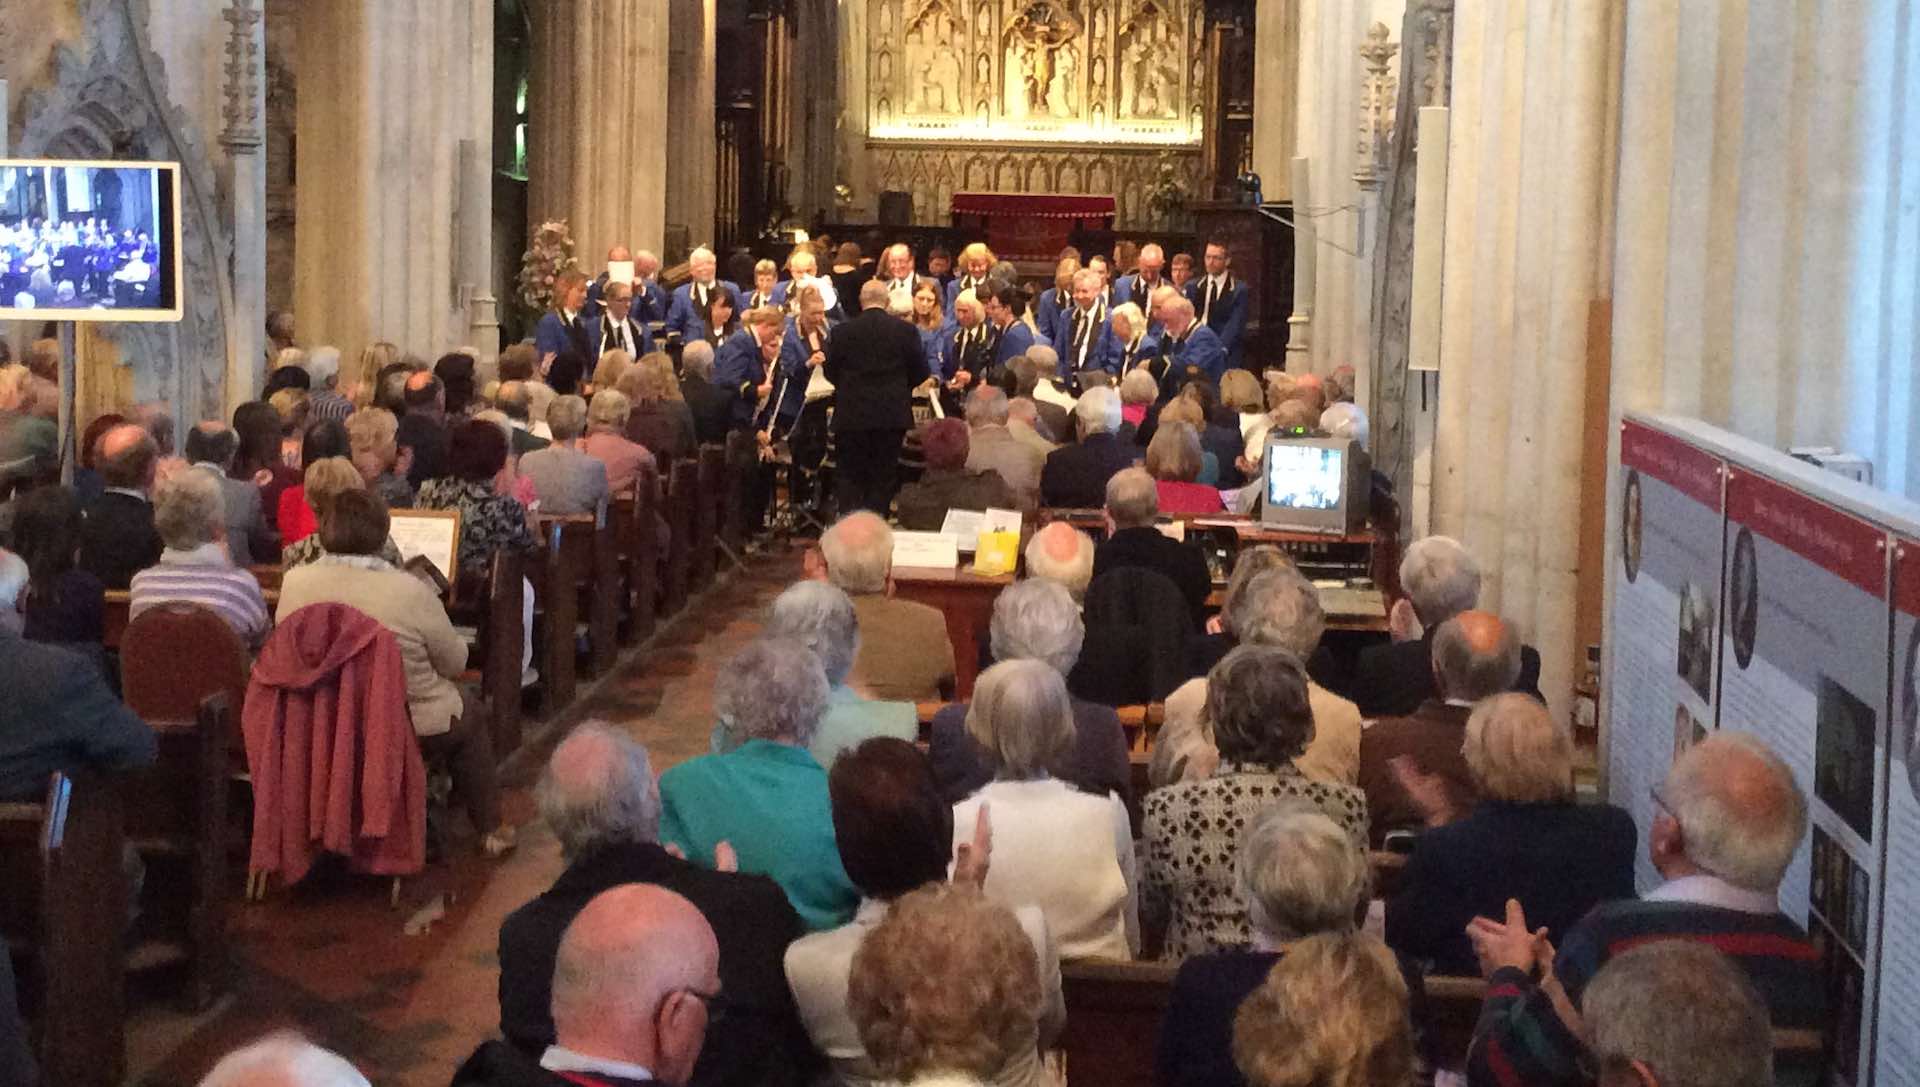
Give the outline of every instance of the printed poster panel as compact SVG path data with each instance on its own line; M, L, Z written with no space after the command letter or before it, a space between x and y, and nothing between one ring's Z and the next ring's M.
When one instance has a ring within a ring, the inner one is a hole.
M1874 1081L1877 1087L1920 1087L1920 541L1900 539L1895 547L1891 718L1893 725L1885 830L1880 950L1876 972L1878 984Z
M1887 591L1886 532L1779 483L1734 467L1728 476L1725 548L1728 558L1721 645L1720 728L1753 732L1786 760L1809 797L1812 829L1789 869L1780 894L1781 910L1804 925L1821 953L1828 982L1834 1081L1860 1084L1868 1039L1866 1013L1878 927L1877 888L1884 779Z
M1632 813L1644 842L1654 816L1651 796L1677 755L1714 726L1713 681L1721 575L1723 461L1661 431L1627 421L1622 428L1618 552L1606 690L1609 703L1609 799ZM1642 849L1636 862L1636 883L1643 894L1661 882Z

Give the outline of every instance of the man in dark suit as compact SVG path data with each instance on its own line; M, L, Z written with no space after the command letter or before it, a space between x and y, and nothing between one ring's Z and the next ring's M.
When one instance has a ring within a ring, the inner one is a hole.
M150 765L158 755L155 733L110 691L99 668L72 651L24 639L21 609L28 581L27 565L19 556L0 550L0 690L6 693L0 700L0 801L33 800L43 796L49 774L89 769L121 770Z
M399 419L396 434L397 446L411 451L411 460L407 475L409 485L416 489L427 480L448 474L449 436L445 419L445 387L436 375L422 371L408 377L403 388L404 415Z
M1409 715L1436 693L1433 659L1433 635L1441 623L1477 605L1481 581L1478 565L1460 542L1441 535L1418 540L1407 548L1400 567L1401 585L1425 633L1421 638L1371 647L1359 653L1347 694L1366 718ZM1538 688L1540 659L1536 649L1522 645L1520 653L1520 671L1509 689L1544 699Z
M1156 481L1142 468L1128 468L1114 474L1105 487L1105 514L1109 535L1095 550L1094 579L1113 569L1130 566L1144 568L1166 576L1178 587L1190 608L1193 628L1197 631L1204 626L1206 600L1213 586L1204 558L1197 546L1170 538L1154 527L1158 511Z
M260 488L250 480L233 480L227 475L238 450L239 439L234 430L215 419L201 422L188 431L184 447L184 455L192 469L206 472L220 484L224 504L228 549L234 565L244 567L257 563L273 563L279 560L278 537L263 516Z
M1130 301L1152 316L1150 303L1152 291L1166 282L1161 273L1165 262L1164 251L1160 245L1151 242L1141 246L1136 263L1136 270L1132 273L1121 276L1115 287L1116 303Z
M731 296L734 313L742 313L742 293L735 284L717 278L717 259L712 251L700 246L689 255L690 281L674 289L666 321L667 332L678 334L682 343L690 343L707 337L705 318L708 300L714 291L725 291Z
M1462 754L1465 726L1475 702L1510 689L1520 670L1520 646L1511 628L1491 612L1466 611L1441 624L1435 634L1433 661L1437 692L1410 715L1380 719L1361 734L1359 784L1367 799L1371 843L1378 849L1390 830L1423 830L1430 818L1450 820L1467 815L1478 802L1479 794ZM1414 779L1416 791L1445 800L1444 811L1430 812L1410 794L1402 779Z
M880 281L869 281L860 289L860 314L838 328L829 342L823 371L836 388L833 422L842 514L863 507L885 516L897 486L897 467L902 441L912 422L911 393L931 376L918 332L911 324L887 314L887 288Z
M99 439L96 463L104 482L105 492L86 508L80 538L79 566L100 579L107 589L128 589L133 574L158 562L163 546L155 526L150 496L158 461L158 448L152 436L141 426L125 424L111 428Z
M600 893L624 884L644 884L674 892L693 904L710 926L718 945L718 972L729 1015L709 1026L709 1040L692 1078L703 1087L804 1083L816 1062L798 1018L782 967L786 946L802 933L800 921L777 883L766 877L729 871L725 858L697 858L698 864L669 855L657 842L660 798L644 747L603 724L579 727L555 749L536 792L542 816L559 838L567 867L550 889L506 917L499 939L501 1032L512 1046L536 1058L557 1039L551 1008L555 961L568 926Z
M647 326L632 317L633 287L629 283L612 282L605 287L603 312L590 321L588 364L595 364L604 351L616 349L624 350L635 360L653 350L653 339Z
M1204 251L1205 274L1192 280L1186 285L1185 295L1193 305L1198 322L1213 332L1226 351L1228 367L1242 367L1242 348L1250 294L1246 285L1233 277L1230 271L1231 258L1225 242L1209 239Z
M697 440L700 444L723 443L732 424L734 402L737 398L714 384L715 359L712 346L704 341L694 341L683 349L681 386L682 396L692 416Z
M1059 508L1096 508L1105 503L1107 483L1119 471L1131 466L1140 455L1140 450L1120 440L1121 406L1117 392L1108 386L1084 391L1073 410L1081 435L1079 443L1066 445L1049 454L1041 472L1040 487L1043 505Z

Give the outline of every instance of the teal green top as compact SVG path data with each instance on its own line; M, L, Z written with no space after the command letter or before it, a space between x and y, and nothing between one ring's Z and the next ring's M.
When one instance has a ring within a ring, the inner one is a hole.
M894 737L913 744L920 737L916 705L908 702L868 700L846 685L830 688L827 711L807 749L823 767L830 767L840 754L873 737ZM717 754L732 750L737 742L724 719L717 722L710 736L710 750Z
M725 840L736 850L741 872L766 875L779 884L808 930L822 932L850 921L861 897L843 870L834 835L825 769L807 750L756 738L727 753L699 757L668 770L659 781L662 802L661 843L680 846L690 861L711 867L716 845Z

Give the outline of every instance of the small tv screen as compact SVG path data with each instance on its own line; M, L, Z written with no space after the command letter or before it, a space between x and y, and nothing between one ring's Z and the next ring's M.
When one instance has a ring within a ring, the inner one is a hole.
M0 320L175 321L181 318L177 163L89 161L0 160Z
M1276 444L1269 449L1267 504L1278 509L1324 511L1337 510L1342 503L1346 478L1345 449L1324 446Z

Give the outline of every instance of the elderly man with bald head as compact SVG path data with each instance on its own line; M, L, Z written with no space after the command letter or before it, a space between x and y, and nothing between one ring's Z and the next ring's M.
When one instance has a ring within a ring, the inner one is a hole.
M134 573L157 563L164 546L156 528L150 494L155 482L160 451L153 437L140 425L124 424L111 428L98 439L96 462L105 486L104 492L87 507L80 540L79 567L95 576L109 589L128 589Z
M891 527L879 515L861 510L840 518L822 534L819 553L824 563L824 578L845 592L853 602L861 638L847 685L871 698L913 702L937 699L953 684L956 657L943 613L928 605L892 596L890 584L893 538Z
M568 925L558 948L552 980L553 1042L535 1059L503 1042L485 1042L454 1076L454 1087L566 1087L625 1087L642 1084L686 1085L693 1079L710 1023L718 1023L723 992L716 935L698 908L677 893L655 886L631 883L600 892Z
M1469 934L1490 987L1470 1055L1469 1080L1476 1083L1576 1084L1588 1082L1579 1017L1572 1012L1601 968L1630 948L1667 940L1693 941L1721 948L1751 980L1767 1006L1775 1049L1775 1083L1795 1087L1822 1082L1827 990L1817 950L1801 926L1780 911L1779 890L1808 826L1807 800L1787 763L1753 734L1721 730L1685 751L1653 792L1654 816L1647 838L1647 857L1665 882L1643 898L1609 902L1595 908L1564 934L1539 930L1531 901L1509 899L1502 915L1475 917Z
M556 747L534 791L541 818L559 841L566 868L550 889L507 916L499 936L501 1031L510 1046L535 1059L556 1041L553 982L564 933L598 896L621 885L640 885L680 895L705 918L719 947L719 979L729 1007L728 1019L713 1028L714 1044L702 1056L697 1077L702 1084L799 1084L814 1059L787 988L782 963L787 945L801 933L800 921L778 885L767 877L706 868L671 855L658 843L661 803L647 750L618 729L592 720L577 727Z

